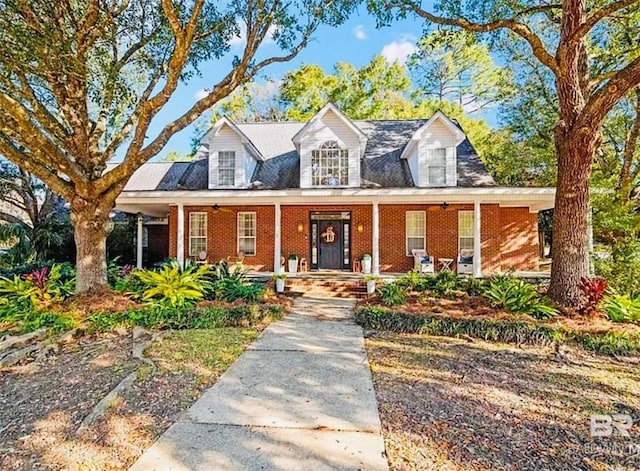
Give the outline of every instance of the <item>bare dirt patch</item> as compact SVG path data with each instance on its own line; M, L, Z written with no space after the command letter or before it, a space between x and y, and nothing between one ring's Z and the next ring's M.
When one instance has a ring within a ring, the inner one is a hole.
M74 344L63 346L58 354L44 360L10 368L0 371L0 470L54 470L126 470L181 413L195 401L204 389L212 384L258 334L256 329L227 328L220 329L177 331L148 349L147 354L158 368L155 374L149 365L133 358L132 351L134 343L130 334L119 336L83 337ZM132 386L116 397L105 415L78 434L78 427L99 401L132 371L138 371L138 378Z
M640 468L640 367L637 359L617 359L589 355L578 349L571 352L570 361L557 361L552 350L530 348L520 349L498 344L418 335L376 333L369 336L366 343L372 370L390 465L393 470L485 470L492 469L527 470L553 469L574 470L634 470ZM630 431L632 437L591 438L589 427L591 414L616 414L631 414L637 421Z

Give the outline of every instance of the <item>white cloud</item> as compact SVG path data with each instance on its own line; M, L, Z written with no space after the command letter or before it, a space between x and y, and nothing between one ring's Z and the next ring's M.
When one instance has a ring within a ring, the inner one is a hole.
M361 24L360 24L353 28L353 33L356 38L360 40L363 40L367 39L367 35L363 25Z
M239 33L237 36L233 36L228 43L233 47L240 47L246 45L246 27L245 23L240 22L238 23ZM274 44L275 42L272 36L275 34L277 27L275 24L271 24L268 29L262 44Z
M406 63L409 56L418 50L415 44L416 39L415 36L408 34L404 34L397 40L385 45L380 53L390 64L397 62L404 64Z
M200 100L206 97L208 94L207 90L203 89L200 89L196 91L195 96L196 100Z

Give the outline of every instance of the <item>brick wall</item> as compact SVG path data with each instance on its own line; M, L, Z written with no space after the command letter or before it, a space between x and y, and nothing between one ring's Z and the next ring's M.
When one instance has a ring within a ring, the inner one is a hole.
M503 271L513 268L517 270L536 271L539 267L538 214L529 212L527 208L501 208L500 214L502 266L501 267Z
M379 208L380 216L380 253L381 271L394 272L405 272L413 268L413 257L406 255L406 210L424 210L426 214L427 251L436 258L456 258L458 251L458 210L473 210L473 205L450 205L445 211L438 205L393 205L381 204ZM490 204L481 206L482 260L484 274L512 269L522 270L538 270L539 245L537 231L537 214L529 212L527 208L504 208ZM189 211L204 211L208 213L208 248L209 260L213 261L235 255L237 250L237 211L255 211L257 219L257 256L246 257L245 264L256 270L273 271L275 207L271 206L247 206L225 207L225 211L215 211L210 207L195 207L185 207L185 224L189 225ZM310 260L310 211L334 212L350 211L352 226L352 258L359 258L372 251L372 205L294 205L288 206L282 205L281 210L281 253L285 258L293 253ZM177 207L171 206L169 214L169 254L173 257L177 255L176 231ZM185 229L185 256L188 250L188 225ZM303 232L298 232L299 222L303 227ZM358 225L362 225L363 232L357 232Z

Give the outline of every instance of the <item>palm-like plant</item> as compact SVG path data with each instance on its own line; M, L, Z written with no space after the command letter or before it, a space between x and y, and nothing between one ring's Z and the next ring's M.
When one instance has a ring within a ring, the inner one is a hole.
M163 266L159 271L149 271L145 270L135 271L134 274L142 283L146 287L143 295L143 299L169 303L175 306L182 306L187 303L201 299L204 295L205 291L208 287L209 283L206 278L210 268L205 265L199 266L188 264L183 270L176 261L171 261Z

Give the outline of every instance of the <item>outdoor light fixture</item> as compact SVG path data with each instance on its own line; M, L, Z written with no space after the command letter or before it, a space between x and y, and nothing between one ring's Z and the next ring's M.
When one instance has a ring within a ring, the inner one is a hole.
M364 229L364 227L362 223L358 223L357 226L357 230L359 233L363 233Z
M302 222L298 222L297 227L297 231L301 233L304 231L304 224Z
M445 210L449 207L449 205L446 201L442 203L441 207L444 211Z

